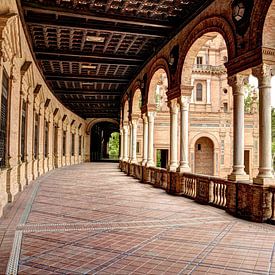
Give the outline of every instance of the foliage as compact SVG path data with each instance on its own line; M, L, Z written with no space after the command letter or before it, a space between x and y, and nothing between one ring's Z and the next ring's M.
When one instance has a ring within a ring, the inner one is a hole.
M109 146L108 144L109 148L108 148L109 150L109 154L111 158L118 158L119 154L119 133L117 132L113 132L115 133L112 133L110 138L109 141Z
M254 101L253 96L254 98L255 87L252 85L248 83L247 83L244 85L245 89L245 95L244 106L245 104L244 109L245 113L250 113L252 110L252 106Z
M157 156L156 167L161 167L161 150L157 150Z

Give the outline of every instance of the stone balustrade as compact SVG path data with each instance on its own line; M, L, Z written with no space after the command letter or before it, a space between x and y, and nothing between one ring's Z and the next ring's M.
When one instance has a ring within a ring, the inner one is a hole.
M272 224L275 224L275 187L270 187L269 190L270 188L271 198L271 213L272 211L270 221Z
M148 183L155 187L164 189L167 193L186 197L192 199L201 204L206 204L223 209L230 214L243 218L259 222L267 221L268 222L275 223L275 187L268 187L264 188L249 182L240 182L232 181L212 176L208 176L196 174L168 171L165 169L154 167L148 167L137 164L121 161L119 165L120 169L128 175L132 176L144 183Z

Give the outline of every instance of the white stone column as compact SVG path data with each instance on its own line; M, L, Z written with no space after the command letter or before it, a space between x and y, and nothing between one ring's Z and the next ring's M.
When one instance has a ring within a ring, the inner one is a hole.
M128 161L128 125L124 125L123 127L124 137L124 147L123 152L124 154L123 161Z
M145 166L147 162L148 158L148 118L146 114L143 114L143 156L142 165Z
M233 103L234 107L233 114L233 170L228 179L236 181L241 180L249 180L249 175L246 174L244 170L244 111L244 86L243 82L244 80L244 76L238 74L228 78L228 84L232 87L233 95Z
M155 166L154 159L154 122L155 112L148 112L148 159L146 165L146 166L150 167L151 166Z
M170 109L170 154L169 171L176 171L178 167L178 163L177 154L178 154L177 147L178 142L177 137L178 117L178 104L176 99L172 100L171 100L168 105Z
M53 147L54 145L53 143L54 139L53 141L54 134L53 136L54 131L53 118L52 114L50 114L49 126L48 133L48 170L52 170L53 168L53 158L54 152Z
M132 124L133 123L129 122L129 134L128 147L129 157L128 161L131 162L132 160Z
M207 88L206 86L207 90L206 88L207 100L207 104L211 104L211 80L209 79L205 80L207 81Z
M190 172L190 168L188 159L189 147L189 108L190 96L181 96L179 100L180 104L180 114L181 118L180 123L180 165L178 169L179 172Z
M274 178L273 177L272 170L272 131L271 108L271 66L263 64L253 69L253 74L258 78L259 86L259 172L256 179L253 179L254 183L261 184L269 183L270 179Z
M120 158L119 158L122 162L123 158L123 152L124 140L123 127L121 127L120 130Z
M132 147L131 145L132 149L132 156L131 163L137 163L136 151L137 137L137 120L132 120L131 125L132 123Z

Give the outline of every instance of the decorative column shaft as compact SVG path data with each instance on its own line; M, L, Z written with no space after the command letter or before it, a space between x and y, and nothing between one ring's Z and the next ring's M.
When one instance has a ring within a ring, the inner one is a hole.
M129 122L129 134L128 147L129 157L128 161L131 162L132 160L132 124L133 123Z
M181 96L179 100L180 104L180 113L181 117L180 124L180 161L179 172L190 172L189 161L188 162L189 142L189 130L188 132L189 126L189 108L190 96Z
M137 137L137 120L132 120L132 147L131 145L132 149L132 156L131 163L137 163L136 151Z
M120 131L120 158L118 159L123 160L123 151L124 141L124 137L123 128L121 128Z
M177 148L177 143L178 145L177 137L178 117L178 105L177 100L173 100L169 102L170 114L170 157L169 170L172 171L176 171L176 170L178 166L177 153L178 155Z
M271 66L263 64L253 69L253 74L258 78L259 86L259 145L259 172L256 179L254 179L254 183L260 184L264 184L268 179L273 178L272 169L272 133L271 110Z
M123 161L128 161L128 125L124 125L123 128L124 136L123 134L124 140L124 147L123 152L124 154Z
M249 176L245 173L244 168L244 109L244 88L243 86L244 76L238 74L228 78L228 84L232 87L233 95L233 102L234 106L233 117L233 170L229 178L231 180L248 180Z
M147 162L148 158L148 119L146 114L144 114L143 117L143 158L142 165L145 166Z
M151 166L155 166L154 159L154 120L155 112L148 112L148 158L146 166L150 167Z

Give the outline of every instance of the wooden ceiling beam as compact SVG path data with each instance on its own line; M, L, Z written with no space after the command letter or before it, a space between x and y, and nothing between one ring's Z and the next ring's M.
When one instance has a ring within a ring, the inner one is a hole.
M78 89L73 90L67 89L69 90L61 89L54 89L55 94L66 95L75 95L100 96L121 96L122 92L115 90L94 90L76 90Z
M115 15L103 13L92 14L92 11L86 12L79 10L76 12L62 8L47 6L47 7L37 4L38 3L23 2L23 7L25 11L40 14L53 15L58 18L60 16L83 19L92 21L96 21L104 24L104 22L112 23L116 24L124 24L131 25L139 27L145 27L156 28L160 29L169 30L173 29L176 26L168 22L154 20L150 20L149 18L144 19L135 17L137 18Z
M144 63L144 60L139 58L134 58L123 56L112 56L114 57L103 55L89 55L81 53L71 52L67 52L49 51L45 51L37 50L35 51L37 60L44 61L58 61L63 62L61 61L74 62L87 63L100 64L121 65L134 66L138 66Z
M163 38L167 36L167 32L161 31L158 29L146 29L139 27L140 28L135 28L128 26L123 26L107 25L103 22L89 23L84 21L80 23L73 20L73 19L69 21L65 21L60 19L52 20L44 19L43 17L38 18L26 17L25 20L28 25L33 26L49 27L52 28L54 27L67 28L75 30L83 30L89 32L95 32L93 31L101 32L105 32L118 34L122 34L136 36L155 38Z
M94 83L105 83L124 84L128 84L130 80L126 78L119 78L121 77L116 78L112 78L105 76L93 76L73 75L60 75L52 74L54 75L46 74L45 75L46 80L53 81L68 81Z

